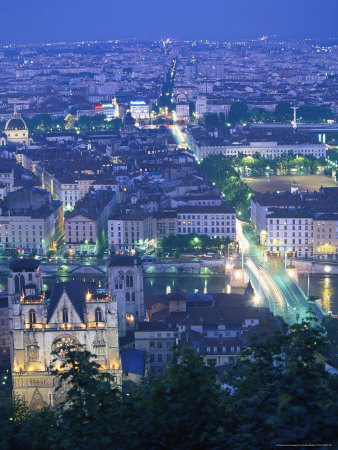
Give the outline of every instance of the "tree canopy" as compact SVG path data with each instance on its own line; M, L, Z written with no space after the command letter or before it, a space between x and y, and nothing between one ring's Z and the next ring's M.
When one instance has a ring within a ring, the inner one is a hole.
M125 395L115 386L113 376L99 371L93 355L80 349L70 349L66 355L65 369L58 374L61 389L67 387L66 399L56 409L48 408L38 411L30 411L24 402L19 400L0 399L1 449L51 449L101 449L105 448L122 449L225 449L274 449L279 445L322 445L329 444L334 448L338 443L336 429L338 419L337 376L330 374L325 368L325 357L328 347L326 333L313 316L299 323L289 326L281 322L280 331L270 334L256 333L251 338L250 343L234 363L223 367L223 373L215 367L206 366L201 355L189 349L183 348L178 349L164 374L157 377L151 383L148 379Z

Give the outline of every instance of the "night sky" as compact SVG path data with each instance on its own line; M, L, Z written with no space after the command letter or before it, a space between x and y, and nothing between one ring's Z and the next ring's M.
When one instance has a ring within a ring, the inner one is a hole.
M161 37L174 37L180 39L221 39L255 38L266 34L270 35L275 34L283 38L324 37L337 35L338 1L334 0L158 0L17 0L1 0L1 10L0 43L72 41L79 40L101 40L135 38L157 39Z

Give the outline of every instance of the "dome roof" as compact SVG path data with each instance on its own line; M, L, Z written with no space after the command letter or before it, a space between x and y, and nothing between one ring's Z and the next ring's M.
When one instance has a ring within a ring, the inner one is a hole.
M5 127L5 131L18 130L27 130L27 127L25 122L17 112L15 107L14 112L12 118L8 120Z
M19 118L13 118L9 120L6 125L6 130L26 130L27 128L25 123L23 119Z

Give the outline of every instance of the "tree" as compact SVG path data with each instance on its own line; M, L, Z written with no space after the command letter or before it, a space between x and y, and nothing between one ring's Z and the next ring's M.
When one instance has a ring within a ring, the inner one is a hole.
M224 413L222 409L222 397L220 386L215 385L216 372L214 368L205 366L201 357L189 349L181 349L174 354L172 362L168 366L164 375L155 379L152 386L141 387L132 397L135 402L138 417L143 419L139 423L140 428L139 433L141 437L141 448L185 449L226 448L224 430L221 425L223 421Z
M279 102L276 106L275 110L274 115L275 120L279 122L288 122L292 120L293 118L293 112L292 110L289 102Z
M123 417L121 398L121 393L114 384L115 380L113 375L99 370L99 365L94 361L95 357L89 351L65 348L66 352L65 361L62 365L61 372L57 372L59 379L58 390L66 389L66 399L61 405L58 413L60 420L60 432L56 444L57 448L78 449L110 448L115 445L118 449L120 442L127 437L122 433L123 427L120 421Z
M56 373L59 380L59 389L66 389L65 400L56 410L48 408L38 411L30 411L26 403L18 399L0 398L0 428L2 432L0 446L2 450L87 449L115 448L120 449L212 449L232 448L237 449L273 449L280 445L331 444L333 449L338 445L336 429L338 418L338 377L330 374L324 367L328 344L325 332L312 314L300 323L289 326L279 320L279 332L259 333L259 327L252 327L246 334L247 346L241 354L237 354L235 362L224 368L223 376L215 367L204 366L203 358L192 349L178 348L165 373L152 380L146 378L142 384L131 389L130 394L125 397L115 385L113 376L99 370L99 365L95 361L96 357L85 350L65 347L64 362ZM221 376L226 383L222 388L216 381ZM266 329L266 324L262 324L262 330Z
M249 116L248 105L244 102L235 102L231 104L229 113L227 119L227 121L233 124L240 123L242 123L248 120Z
M230 374L228 381L234 389L234 393L226 402L227 408L231 409L230 426L233 431L230 444L231 448L274 448L279 444L299 444L314 443L318 444L333 443L336 438L335 424L338 418L336 385L337 377L333 378L325 369L323 356L327 348L327 342L322 329L312 315L311 317L289 327L284 324L284 330L269 337L254 338Z
M204 117L204 122L206 127L209 128L216 128L219 123L219 118L217 114L215 113L207 113Z
M272 117L272 115L270 112L263 108L256 107L252 109L250 113L250 119L255 122L266 122L271 121Z

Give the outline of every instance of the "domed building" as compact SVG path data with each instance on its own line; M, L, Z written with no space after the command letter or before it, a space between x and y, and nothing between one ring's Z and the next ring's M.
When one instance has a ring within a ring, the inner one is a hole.
M5 133L7 137L7 144L24 145L30 145L29 132L27 126L25 122L17 112L15 107L12 118L7 121L5 128Z

